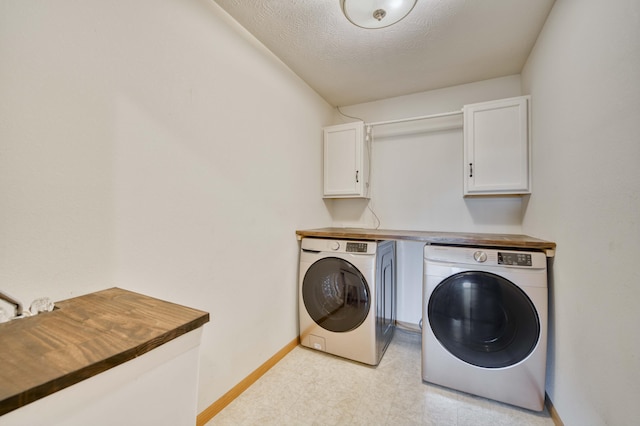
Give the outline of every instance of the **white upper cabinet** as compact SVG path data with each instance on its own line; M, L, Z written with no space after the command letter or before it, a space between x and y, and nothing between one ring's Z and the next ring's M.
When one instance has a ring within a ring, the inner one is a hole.
M324 153L324 198L368 198L368 152L365 145L364 134L364 122L355 122L340 125L325 127L323 131Z
M464 195L514 195L531 193L531 175L529 125L529 96L513 98L467 105L463 107L464 120Z

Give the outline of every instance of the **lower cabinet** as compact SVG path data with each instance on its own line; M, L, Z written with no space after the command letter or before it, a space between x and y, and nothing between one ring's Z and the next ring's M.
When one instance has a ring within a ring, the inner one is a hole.
M196 422L197 410L198 358L202 327L175 339L132 360L3 415L0 419L0 423L4 426L44 425L51 426L101 426L124 425L149 426L165 425L180 426L193 426Z

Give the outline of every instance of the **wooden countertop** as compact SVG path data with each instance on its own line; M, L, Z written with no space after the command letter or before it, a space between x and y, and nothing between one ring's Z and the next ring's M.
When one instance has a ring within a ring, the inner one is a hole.
M0 324L0 415L4 414L135 358L163 344L200 327L209 321L208 313L117 288L106 290L58 302L54 311L41 313L36 316L14 320Z
M379 240L406 240L423 242L427 244L440 244L487 247L508 248L520 248L544 251L548 257L553 257L555 253L556 243L539 239L525 235L515 234L493 234L419 231L352 228L345 228L329 227L307 230L300 230L296 231L298 238L309 237L337 238L342 239Z

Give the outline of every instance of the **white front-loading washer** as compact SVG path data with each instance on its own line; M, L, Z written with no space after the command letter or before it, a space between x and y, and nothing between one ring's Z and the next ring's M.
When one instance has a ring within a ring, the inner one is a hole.
M470 247L427 245L424 250L422 376L424 381L536 411L544 408L547 338L547 306L548 300L546 255L542 252Z
M395 241L363 241L313 238L304 238L301 242L299 284L299 312L300 342L304 346L370 365L378 365L393 335L396 318L396 290Z

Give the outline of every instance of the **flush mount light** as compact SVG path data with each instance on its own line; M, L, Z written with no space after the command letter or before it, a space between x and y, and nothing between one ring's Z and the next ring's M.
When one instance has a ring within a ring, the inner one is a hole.
M417 0L341 0L341 7L343 12L347 19L355 25L362 28L373 29L387 27L396 23L406 17L416 4Z

